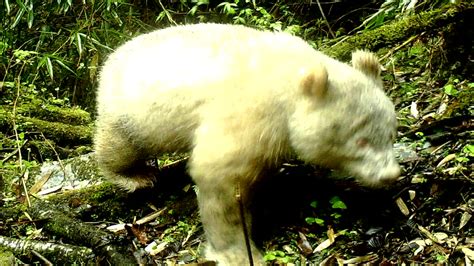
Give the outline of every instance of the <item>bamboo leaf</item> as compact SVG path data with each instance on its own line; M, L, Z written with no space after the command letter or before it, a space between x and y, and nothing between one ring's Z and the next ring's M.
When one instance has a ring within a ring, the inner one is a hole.
M5 0L4 3L5 1L6 12L7 10L7 14L8 16L11 10L10 7L9 0Z
M17 0L16 2L20 7L21 9L26 10L27 9L25 4L20 0Z
M77 32L75 37L76 43L76 47L78 51L79 55L82 55L83 49L82 45L81 34Z
M63 62L59 59L54 59L54 61L60 65L62 67L68 71L75 75L77 75L74 71Z
M46 59L46 61L47 65L46 63L48 73L51 79L52 81L54 77L53 72L53 68L51 60L48 56Z
M17 11L17 13L15 17L14 23L12 24L10 28L12 29L15 28L20 21L20 20L23 15L25 11L25 9L21 8ZM18 0L17 2L19 2Z
M89 38L93 43L97 45L110 51L114 51L113 49L108 46L101 43L97 40L93 38Z
M27 20L28 28L31 28L33 24L34 19L33 4L34 3L30 2L28 7L27 10Z
M50 57L47 55L45 55L39 62L37 67L38 69L44 65L46 65L46 69L51 79L55 78L54 77L54 75L52 63Z

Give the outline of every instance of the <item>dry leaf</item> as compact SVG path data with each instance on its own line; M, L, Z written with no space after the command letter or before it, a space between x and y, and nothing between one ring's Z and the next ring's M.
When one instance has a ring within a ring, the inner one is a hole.
M442 115L447 110L447 106L448 106L446 102L442 102L438 108L436 112L437 115Z
M428 230L422 226L420 225L417 226L418 230L430 240L438 244L441 244L441 241L433 234Z
M140 225L150 222L154 220L160 216L167 208L166 207L158 211L152 213L136 221L135 224Z
M125 230L125 227L126 225L131 226L131 224L119 223L121 224L117 224L113 225L107 227L106 230L108 230L112 232L117 233L117 232Z
M474 261L474 251L466 247L463 247L461 250L466 256L467 257L472 261Z
M416 196L416 191L412 190L410 190L408 191L410 200L413 201Z
M129 229L130 229L130 231L136 238L139 242L140 243L144 245L150 242L150 240L147 235L148 234L137 225L136 224L132 224L132 226L127 226L124 228Z
M406 216L407 216L411 213L410 212L407 206L404 202L399 196L395 201L401 212Z
M335 241L331 242L330 239L327 239L322 242L314 249L313 253L321 252L323 250L329 247ZM340 235L344 234L347 230L341 230L341 231L335 234L334 235L334 239L335 239Z
M460 229L464 227L470 220L472 217L472 215L471 214L467 212L463 212L462 216L461 217L459 228Z
M417 109L417 104L416 102L412 102L410 107L410 111L411 115L415 118L418 118L419 116L419 111Z
M30 188L29 193L31 194L35 194L39 191L40 191L44 184L49 180L53 173L53 171L51 170L44 175Z
M168 245L168 242L163 242L159 243L155 241L154 241L151 243L146 247L145 246L145 251L148 253L152 256L156 255L160 253L164 250L165 250Z
M446 233L442 232L436 232L432 234L434 235L433 236L441 243L445 243L448 237L448 235Z
M43 190L42 190L36 194L39 196L44 196L49 194L54 193L61 190L63 187L63 185L56 185L58 186L54 186L50 188Z
M187 192L192 188L192 184L187 184L182 190L185 192Z
M329 227L327 231L327 235L329 240L331 243L332 244L335 240L334 231L332 227Z
M454 154L450 154L448 155L440 161L436 167L438 168L444 165L448 162L456 158L456 155Z
M300 249L304 256L306 256L310 255L313 251L311 245L304 234L300 232L298 232L299 236L299 239L297 243L298 248Z

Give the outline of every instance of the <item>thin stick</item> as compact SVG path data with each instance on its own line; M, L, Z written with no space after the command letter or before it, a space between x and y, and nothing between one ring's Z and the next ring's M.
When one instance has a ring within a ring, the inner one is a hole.
M244 208L241 195L240 184L238 184L236 188L236 195L235 195L237 202L239 206L240 215L243 232L249 260L249 265L252 266L254 265L253 260L252 252L251 248L249 235L246 223L244 212Z
M331 33L332 38L336 38L335 34L334 33L332 30L330 25L324 13L321 5L319 0L316 1L321 14L328 28L330 35Z
M158 0L158 2L161 7L165 13L169 22L173 23L175 25L179 25L175 22L177 21L174 21L170 13L169 12L162 3L161 0Z
M45 263L45 265L51 266L55 265L53 263L43 256L38 252L34 250L31 250L31 252Z
M20 69L20 72L16 78L17 86L16 96L13 105L13 128L17 147L20 170L22 172L20 181L24 190L25 196L28 206L29 207L31 207L31 203L29 197L28 191L26 187L26 178L28 178L28 169L25 170L25 165L24 167L21 151L22 146L23 148L24 142L21 146L20 144L20 140L16 122L16 116L18 100L20 97L20 75L24 68L25 64L24 62Z

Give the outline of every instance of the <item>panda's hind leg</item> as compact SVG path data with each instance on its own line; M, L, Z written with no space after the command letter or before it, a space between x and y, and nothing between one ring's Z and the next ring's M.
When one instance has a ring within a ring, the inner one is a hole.
M129 123L124 122L119 120L112 122L99 119L97 123L97 131L95 135L95 146L96 156L100 170L110 181L117 184L126 190L133 191L140 188L149 187L153 186L155 181L155 177L152 172L152 168L146 165L146 160L149 154L145 145L135 136L128 132L131 132Z

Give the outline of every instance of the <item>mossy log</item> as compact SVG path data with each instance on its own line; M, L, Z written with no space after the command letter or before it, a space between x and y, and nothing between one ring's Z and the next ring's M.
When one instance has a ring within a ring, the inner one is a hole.
M35 118L51 122L60 122L65 124L74 125L89 125L92 121L90 113L77 107L68 108L55 106L55 105L48 104L41 100L35 99L30 102L19 105L16 109L16 113L26 117L35 117Z
M392 22L373 30L366 31L362 33L336 40L324 42L319 49L328 54L344 61L349 61L352 51L356 49L366 49L376 51L384 47L389 47L395 45L404 41L410 37L425 32L433 32L450 24L458 24L467 27L472 27L474 14L474 5L465 3L456 5L449 5L445 8L437 9L407 16ZM472 38L472 36L466 36L466 38Z
M94 265L94 255L91 249L67 244L59 244L28 239L21 239L6 237L0 235L0 246L3 249L10 250L17 254L28 255L36 254L40 253L44 257L48 258L55 257L55 263L89 265ZM0 265L16 265L13 258L12 263L3 261L0 254ZM9 256L14 257L11 252Z
M42 133L48 139L61 146L73 146L89 144L92 142L92 125L90 115L86 112L77 108L61 108L54 106L42 106L35 104L25 104L16 108L15 113L11 106L0 106L0 129L4 132L13 132L13 127L16 125L20 132L33 132Z
M43 229L52 232L55 236L59 236L70 240L75 243L79 243L91 248L100 255L105 257L111 265L136 265L137 263L131 251L121 247L126 245L117 242L117 238L112 234L97 228L94 226L78 220L67 214L72 212L68 208L56 205L56 208L52 209L49 202L40 200L36 200L32 207L29 210L31 215L37 220L44 221ZM64 209L57 209L61 207Z

